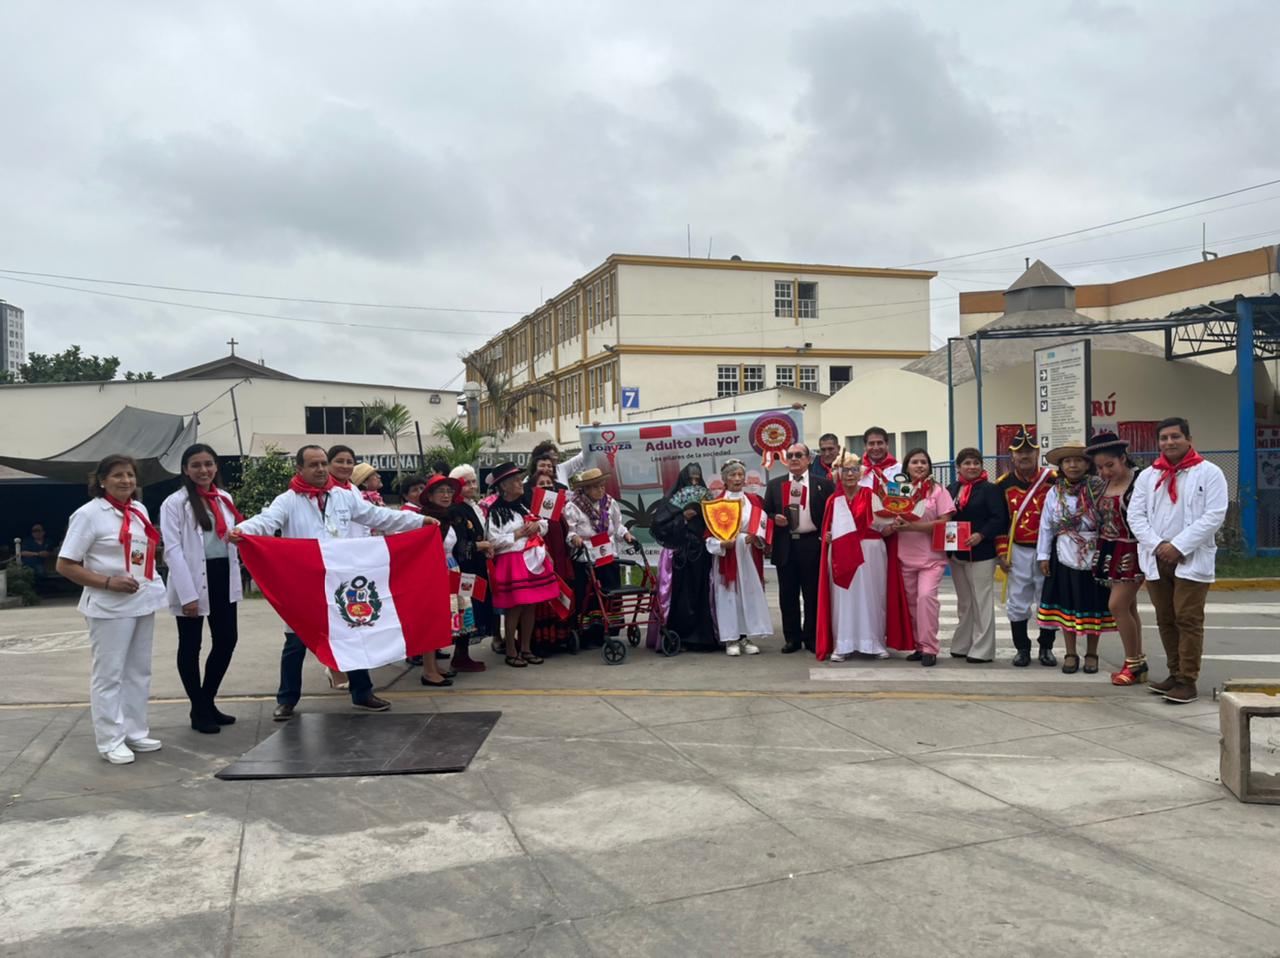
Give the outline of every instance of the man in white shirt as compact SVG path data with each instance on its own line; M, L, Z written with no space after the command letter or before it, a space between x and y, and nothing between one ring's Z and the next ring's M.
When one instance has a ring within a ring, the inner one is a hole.
M814 651L816 647L819 566L821 557L821 531L828 499L836 490L831 480L813 476L810 470L811 452L804 443L795 443L786 450L788 475L769 480L764 497L764 509L774 520L775 533L771 556L779 581L779 600L784 636L783 653L794 653L803 648Z
M297 472L288 490L278 496L259 514L244 521L232 531L230 538L237 542L242 535L271 535L278 531L286 538L307 539L347 538L351 524L355 522L386 533L407 532L438 521L416 513L387 509L368 502L360 493L330 485L326 451L319 446L307 445L298 450L296 457ZM292 717L302 692L302 668L307 648L295 633L287 630L281 656L281 677L273 719L282 722ZM372 681L368 670L352 670L347 673L353 706L368 711L387 711L391 704L373 694Z
M1215 578L1216 534L1225 521L1229 495L1223 470L1201 457L1192 446L1188 420L1176 416L1160 422L1156 428L1161 457L1137 476L1127 515L1130 532L1138 541L1138 558L1157 617L1157 623L1170 674L1164 681L1151 683L1148 688L1176 705L1195 701L1203 648L1204 608L1209 589Z

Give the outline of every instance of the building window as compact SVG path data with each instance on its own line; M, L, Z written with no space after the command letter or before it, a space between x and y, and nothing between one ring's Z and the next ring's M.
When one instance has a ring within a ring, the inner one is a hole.
M764 390L765 380L765 367L761 365L743 365L742 370L742 391L746 393Z
M798 387L803 390L814 392L819 392L818 366L798 366Z
M371 424L366 422L364 407L309 407L304 407L304 427L307 435L379 435L379 430Z
M817 282L797 282L797 315L801 318L816 318L818 314L817 307Z
M793 284L791 280L782 281L775 281L775 317L782 318L794 318Z
M603 300L603 292L607 285L607 279L603 279L594 285L595 304L595 312L597 325L604 324L606 317L604 311L605 304Z
M740 391L739 376L739 367L735 365L718 365L717 370L717 398L738 395Z
M852 366L836 366L832 365L829 370L830 388L829 392L833 394L843 387L849 384L852 378Z
M795 365L778 365L776 368L776 387L795 387L796 369Z
M601 284L603 299L603 314L601 317L601 323L607 322L612 319L612 299L611 292L614 279L613 274L609 274Z
M596 324L595 293L596 286L593 285L586 290L586 316L588 328L593 328Z
M911 431L903 433L904 456L906 450L921 448L927 449L928 442L927 437L927 431ZM905 463L902 463L905 471Z

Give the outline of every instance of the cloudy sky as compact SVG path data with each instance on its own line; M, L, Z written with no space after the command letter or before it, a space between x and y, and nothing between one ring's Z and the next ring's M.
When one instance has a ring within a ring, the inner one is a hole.
M695 254L828 263L895 266L1021 243L1011 252L944 262L933 285L935 336L954 330L958 290L1004 287L1018 274L1024 255L1043 257L1076 283L1118 278L1197 259L1203 222L1211 248L1227 253L1280 241L1280 184L1064 242L1029 241L1280 178L1279 80L1272 47L1280 22L1274 2L1092 1L891 5L839 2L484 3L146 0L110 3L7 0L1 7L0 269L282 297L236 298L33 276L0 275L0 297L26 308L28 349L49 352L74 344L162 374L218 356L233 335L242 353L302 376L443 386L461 370L456 358L614 252L684 255L690 223ZM32 281L257 313L259 318L31 285ZM452 309L371 309L298 302L300 298Z

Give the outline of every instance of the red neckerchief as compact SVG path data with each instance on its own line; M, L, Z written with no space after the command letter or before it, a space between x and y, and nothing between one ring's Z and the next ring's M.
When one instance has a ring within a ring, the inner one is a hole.
M222 510L218 507L219 503L233 515L237 523L243 522L245 517L239 512L228 495L216 486L211 486L208 491L197 486L196 491L200 498L204 499L213 517L215 525L215 533L220 540L226 540L228 533L227 522Z
M889 481L886 475L885 470L897 465L897 460L890 454L888 454L878 462L873 462L869 459L864 459L864 463L865 467L875 474L882 483L886 483Z
M913 502L920 502L929 497L933 487L933 481L931 476L927 476L915 484L913 495Z
M379 506L384 506L384 500L379 492L371 490L362 490L361 494L364 499L374 505Z
M329 481L329 486L330 488L334 487L346 489L350 491L356 491L352 484L348 481L339 480L331 475Z
M969 500L973 487L978 483L983 482L988 480L988 474L985 469L973 480L960 479L961 487L956 503L958 509L965 508Z
M118 539L122 545L125 559L125 574L129 575L132 565L132 550L131 517L136 517L143 525L148 542L146 550L144 572L146 578L150 580L154 577L156 547L161 538L159 531L152 525L144 513L131 501L122 502L107 494L104 500L123 516Z
M421 506L415 503L406 500L400 507L401 511L408 511L421 514L422 510Z
M323 508L321 504L321 497L327 494L336 484L331 476L324 487L318 488L304 481L300 475L296 474L289 483L289 490L305 497L311 498L315 503L318 509L323 513Z
M1163 454L1152 463L1152 467L1162 474L1154 487L1158 490L1167 479L1169 483L1168 490L1171 503L1178 502L1177 489L1177 473L1194 466L1205 461L1203 457L1192 447L1176 465L1170 463Z

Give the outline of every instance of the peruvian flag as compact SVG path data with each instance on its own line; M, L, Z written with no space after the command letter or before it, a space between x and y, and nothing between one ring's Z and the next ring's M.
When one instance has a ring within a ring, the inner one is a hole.
M533 492L531 500L531 513L540 519L554 522L561 518L566 499L564 491L560 490L537 488Z
M831 499L830 523L828 531L830 536L830 557L833 581L841 588L846 589L850 587L858 568L864 560L853 509L845 495L838 494Z
M556 576L559 589L559 596L555 599L551 600L551 604L556 615L561 621L567 621L572 617L574 604L574 594L572 588L562 577Z
M611 534L607 532L603 532L589 538L586 542L586 552L594 567L598 568L609 565L617 561L617 552L616 545Z
M455 595L464 600L474 600L483 602L487 595L487 581L473 573L464 573L454 568L449 574L451 594Z
M774 523L765 510L761 501L752 496L751 503L751 509L748 515L748 520L744 528L751 534L759 538L767 544L772 544L774 533Z
M351 539L290 539L245 535L239 544L240 557L276 612L326 667L341 671L375 668L451 645L451 585L438 526L430 526L407 533Z

